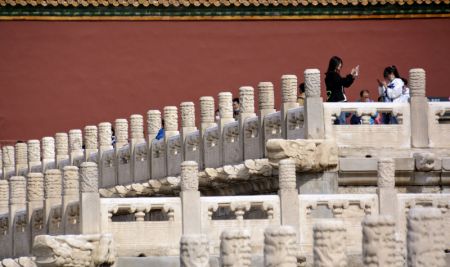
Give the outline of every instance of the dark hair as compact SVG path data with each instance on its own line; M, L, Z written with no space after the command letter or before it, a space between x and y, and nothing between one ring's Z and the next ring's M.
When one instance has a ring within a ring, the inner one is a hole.
M305 83L301 83L300 85L299 83L299 91L302 93L306 92L305 91Z
M337 56L334 56L330 59L327 71L327 73L334 72L335 72L337 67L341 64L343 65L343 62L341 58Z
M407 86L408 84L408 80L405 78L401 78L404 84L404 86Z
M362 97L364 92L368 92L366 93L370 94L369 90L361 90L360 93L360 97Z
M238 98L234 98L232 102L234 103L235 102L239 104L240 103L240 99Z
M384 69L383 76L386 77L390 74L394 74L395 78L400 78L399 72L398 71L395 65L391 65L393 66L389 66Z

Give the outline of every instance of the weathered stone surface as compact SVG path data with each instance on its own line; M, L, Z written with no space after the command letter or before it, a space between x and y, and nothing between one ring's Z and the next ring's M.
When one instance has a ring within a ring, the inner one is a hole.
M85 126L84 131L84 141L85 149L97 149L98 147L98 133L97 126L91 125L87 125L89 126Z
M444 221L440 210L436 208L429 208L418 207L410 209L407 220L407 251L408 249L407 265L413 267L420 267L431 266L442 267L446 265L445 260L445 244L444 240L445 236L443 230Z
M292 190L296 189L296 180L295 161L291 159L284 159L279 162L279 186L280 190Z
M144 139L144 133L143 116L139 114L134 114L130 116L130 125L131 139L140 140Z
M199 183L198 178L198 164L194 161L183 161L181 165L181 190L184 191L197 191Z
M98 124L98 139L99 147L102 148L108 148L111 146L112 142L112 127L111 123L107 122L102 122Z
M437 159L436 155L433 153L428 152L425 152L421 153L416 153L414 154L415 164L416 170L426 172L433 170L435 167Z
M116 148L118 149L128 144L128 121L125 119L116 119L115 122L115 126L116 144Z
M10 178L9 183L9 190L10 202L8 202L12 205L24 205L26 202L26 181L25 177L21 176L14 176Z
M15 164L18 165L25 165L25 167L28 163L28 161L27 156L28 158L27 151L27 144L25 143L16 143L15 148Z
M294 228L290 226L271 226L265 230L264 235L264 266L269 267L297 267L297 257L298 257L296 241L296 232Z
M209 243L206 235L202 235L198 234L199 235L182 235L180 242L180 267L209 267Z
M71 235L57 236L41 235L36 237L32 251L36 259L37 266L62 267L76 266L80 267L84 266L88 267L95 266L112 266L116 260L112 235L107 234L95 234L91 235Z
M78 167L74 166L65 166L63 169L63 195L78 195L79 193L79 171Z
M9 212L8 211L9 199L9 185L7 180L0 179L0 214Z
M409 83L410 93L412 97L421 97L425 96L426 76L425 70L420 68L414 68L416 69L411 69L409 72Z
M244 86L239 88L240 98L240 113L243 114L249 113L248 114L254 113L254 91L253 87L249 86Z
M59 133L57 133L56 132L55 137L56 155L58 156L63 155L67 155L68 157L69 151L69 141L68 134L63 132Z
M43 201L44 199L44 177L42 173L28 173L27 176L27 200L30 201Z
M305 81L305 91L306 97L320 97L321 92L320 83L320 70L316 69L308 69L304 71Z
M274 108L274 87L272 82L261 82L258 84L259 96L259 109L262 110L273 110Z
M40 149L40 141L38 140L28 140L27 144L28 146L28 160L30 163L33 162L40 162L41 158Z
M50 169L45 171L44 187L45 189L45 197L46 199L53 198L61 198L62 192L62 175L60 170L56 169Z
M149 110L147 113L147 131L149 136L150 141L154 139L161 128L162 126L161 116L161 112L158 110Z
M35 258L33 257L19 257L21 258L17 258L11 259L13 258L7 258L0 261L0 267L36 267Z
M180 104L181 116L181 123L182 127L195 127L195 106L193 102L183 102Z
M54 160L55 158L55 141L53 137L43 137L42 140L42 158L45 159Z
M220 257L221 266L226 267L250 267L252 262L252 253L250 237L250 232L245 230L226 230L221 234Z
M96 164L92 162L83 162L80 167L80 186L81 192L98 192L98 171L97 164Z
M79 129L73 129L69 131L69 147L71 152L78 151L82 150L82 131Z
M295 140L271 139L266 142L267 155L271 164L277 165L281 159L290 158L294 160L298 171L322 171L336 166L338 162L337 148L336 143L330 140L305 140L301 139Z
M347 267L346 242L346 231L344 225L341 221L331 220L327 220L315 224L313 229L314 241L314 246L313 250L314 258L314 266L321 267Z
M395 186L395 161L391 158L382 158L378 160L378 177L377 184L379 188L394 188Z
M295 75L284 75L281 77L282 89L282 102L285 103L293 103L297 101L297 76Z
M395 222L393 218L389 216L372 215L365 217L362 223L363 231L363 260L364 266L371 266L375 267L388 266L396 266L396 253L398 252L396 248L395 229Z

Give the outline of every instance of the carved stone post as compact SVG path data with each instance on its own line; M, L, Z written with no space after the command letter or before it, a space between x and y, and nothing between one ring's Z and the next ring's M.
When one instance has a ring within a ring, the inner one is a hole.
M224 162L223 135L223 129L225 124L236 121L233 117L233 112L232 93L228 92L220 92L218 95L219 107L220 119L218 122L219 131L220 137L219 144L220 158L219 162Z
M378 160L378 171L377 190L379 205L379 210L381 215L390 215L396 222L397 214L397 193L395 187L395 161L391 158L382 158Z
M89 125L84 127L84 142L85 146L84 153L85 161L87 161L90 159L91 155L98 152L98 133L97 126L93 125Z
M181 165L181 192L180 194L182 206L182 226L183 234L201 234L201 210L200 193L198 190L199 181L198 180L198 164L193 161L184 161Z
M201 122L200 130L203 135L205 131L205 130L210 127L216 126L214 116L215 118L214 99L214 98L210 96L203 96L201 97L200 98L200 108L201 112L200 116Z
M83 162L80 167L80 234L95 234L100 232L100 197L98 191L98 172L97 165L93 162Z
M445 246L444 223L441 211L437 208L429 208L418 207L410 209L407 220L407 256L407 266L416 267L434 266L439 267L446 266L445 255Z
M30 230L29 235L29 243L31 248L34 240L34 236L38 234L45 234L44 229L37 230L32 219L33 215L36 219L38 217L36 211L44 207L44 175L41 173L34 173L30 172L27 176L27 219L29 223L28 229Z
M111 123L107 122L100 122L98 126L98 137L99 149L99 153L109 150L113 148L112 143L112 128Z
M61 205L62 191L62 175L60 169L49 169L45 171L44 182L44 194L45 198L44 203L44 227L48 233L49 232L51 220L50 215L52 207Z
M24 246L20 248L15 246L15 234L16 232L14 224L16 220L17 212L26 210L26 181L25 177L21 176L13 176L10 178L9 189L10 189L9 194L10 198L9 207L9 235L12 241L12 256L17 256L25 252L29 252L29 248L27 242L23 242ZM25 224L27 223L25 218ZM25 225L25 229L28 227Z
M29 172L41 172L42 165L41 160L40 141L38 140L30 140L27 142L28 148L28 164Z
M9 177L14 176L15 170L15 154L14 152L15 150L13 146L4 146L2 149L3 172L3 177L4 179L8 179Z
M296 169L295 162L291 159L284 159L279 162L279 189L278 193L280 198L281 225L289 225L298 231L299 227L299 205L298 190L296 186Z
M164 106L164 111L165 131L165 139L166 141L171 137L179 134L178 127L178 111L177 107L173 106L166 106L165 108Z
M321 97L320 76L320 71L317 69L308 69L304 71L305 83L305 92L306 96L305 103L304 115L305 119L305 135L307 139L321 139L325 138L324 129L324 123L323 102Z
M79 184L79 168L75 166L65 166L63 169L63 180L62 203L62 218L64 230L64 234L69 234L67 230L68 216L67 211L69 203L75 202L79 202L80 195Z
M55 168L55 142L53 137L43 137L41 141L42 145L42 153L41 151L42 159L42 170L45 171L45 170Z
M206 235L199 234L195 234L187 235L184 234L181 238L180 243L180 267L210 267L209 260L209 242Z
M69 147L68 134L66 133L60 132L62 133L57 133L55 134L56 158L56 164L57 168L61 168L60 164L61 164L62 161L70 159L69 158Z
M149 145L150 145L157 135L159 131L162 127L161 120L161 112L158 110L149 110L147 113L147 123L148 141Z
M0 214L8 213L9 209L9 188L8 181L4 179L0 179Z
M3 161L2 157L3 153L1 147L0 148L0 180L3 179Z
M259 96L259 114L260 120L263 120L264 116L271 113L275 112L274 95L274 87L272 82L261 82L258 84Z
M115 146L116 150L118 150L122 147L128 144L128 121L125 119L116 119L115 122L115 129L116 141Z
M240 111L239 122L240 128L241 130L244 124L245 120L245 119L256 116L254 106L254 91L253 87L249 86L244 86L239 88L240 98ZM244 131L239 131L242 132Z
M362 222L363 232L363 262L364 266L396 266L396 253L399 253L396 248L395 229L395 222L391 216L385 215L374 215L370 216L366 216Z
M195 125L195 106L193 102L183 102L180 104L181 116L181 143L183 159L186 159L185 151L184 151L186 138L189 134L194 132L198 130L197 129Z
M220 252L220 266L227 267L250 267L252 263L252 253L250 236L250 232L246 230L224 230L221 235Z
M428 100L426 96L426 77L425 70L418 68L409 70L409 85L411 97L410 102L411 131L411 136L412 146L418 148L425 148L429 146L428 123Z
M289 267L297 267L297 244L296 231L293 227L289 226L271 226L265 230L264 235L264 267L274 267L278 266Z
M313 244L313 248L314 266L321 267L344 267L348 266L347 264L346 245L346 231L344 225L341 221L331 220L322 222L316 223L313 228L313 236L314 240Z
M130 116L130 127L131 131L130 148L130 156L131 160L130 165L131 170L130 173L132 177L133 181L135 181L137 176L135 173L136 168L135 161L136 157L135 156L135 146L138 144L143 143L145 142L144 133L144 127L143 116L139 114L134 114Z
M79 129L73 129L69 131L69 146L70 154L69 152L70 160L70 165L74 165L75 161L79 161L83 156L84 154L82 146L83 144L82 135L82 131Z
M282 87L282 97L281 116L282 132L282 136L285 140L287 137L287 114L289 109L295 108L299 106L297 100L297 75L284 75L281 77Z
M15 158L15 175L23 175L27 172L28 166L28 161L27 144L25 143L16 143L15 146L15 154L14 152Z

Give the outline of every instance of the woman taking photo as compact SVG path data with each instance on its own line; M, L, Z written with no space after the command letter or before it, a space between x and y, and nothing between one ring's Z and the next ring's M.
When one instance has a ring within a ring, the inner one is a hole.
M343 62L341 58L335 56L330 59L328 69L326 73L325 81L327 94L327 102L346 102L347 100L344 88L350 87L358 75L359 70L359 66L352 69L351 73L344 77L341 77L340 72L343 66ZM346 115L343 111L335 122L335 124L345 124Z

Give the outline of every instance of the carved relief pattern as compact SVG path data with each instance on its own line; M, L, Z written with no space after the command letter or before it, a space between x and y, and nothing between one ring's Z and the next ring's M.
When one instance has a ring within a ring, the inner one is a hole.
M274 87L272 83L270 82L261 82L258 84L259 96L259 108L260 110L267 109L274 109Z
M269 135L274 135L281 134L281 119L279 114L281 113L277 112L276 114L278 115L274 116L267 116L265 117L264 126L266 135L271 136Z
M323 267L329 267L333 266L346 267L347 265L346 246L345 247L346 239L346 233L345 228L343 223L338 221L324 221L314 225L313 232L314 239L313 248L314 266Z
M198 164L194 161L184 161L181 165L181 190L184 191L197 191L198 189L199 184L198 175Z
M44 177L42 173L28 173L27 180L27 195L28 201L42 201L44 198Z
M244 126L244 133L246 138L254 138L258 137L259 129L259 122L257 117L254 117L254 118L246 120L246 122Z
M28 158L29 162L40 162L41 160L40 148L40 144L39 140L30 140L27 142L28 146Z
M139 114L134 114L130 116L130 120L131 138L134 139L144 139L144 133L143 116Z
M317 69L308 69L304 71L305 83L305 91L306 97L320 97L321 92L320 83L320 71Z
M21 164L22 165L27 165L28 163L28 158L27 160L28 155L27 150L27 144L25 143L16 143L15 148L15 164L17 165Z
M171 138L168 140L168 150L171 156L172 155L177 155L181 153L181 140L180 136L176 136Z
M73 129L69 131L69 147L71 152L82 150L82 131L79 129Z
M20 176L15 176L11 177L9 182L10 188L9 194L10 196L10 204L25 204L26 202L26 180L24 177Z
M362 223L363 231L363 260L364 266L395 266L396 262L396 255L395 222L391 216L374 215L365 217Z
M161 128L162 127L161 122L161 112L158 110L149 110L147 113L147 120L148 134L153 137L152 138L156 137L156 135Z
M254 113L254 91L253 87L246 86L239 88L240 96L240 113L249 114Z
M195 127L195 106L193 102L184 102L180 104L181 114L181 123L182 127Z
M79 193L79 176L78 167L74 166L65 166L63 169L63 194L66 195L78 195Z
M7 208L9 200L9 188L8 181L6 180L0 179L0 209L3 208Z
M290 226L273 226L266 229L264 233L264 266L269 267L276 267L280 266L285 267L297 267L297 254L296 237L296 233L295 229Z
M68 155L69 151L68 150L68 137L67 133L57 133L56 132L55 137L56 155Z
M3 167L14 167L15 165L15 161L14 150L15 150L13 146L4 146L2 149L2 153Z
M295 163L293 160L289 159L284 159L279 162L279 189L282 190L294 190L296 187L296 176Z
M297 101L297 76L295 75L283 75L281 79L282 81L282 102L285 103L293 103Z
M85 149L97 149L98 145L97 127L92 125L90 126L86 126L84 129L84 139Z
M42 158L45 159L54 159L55 157L55 145L54 138L52 137L43 137L42 140Z
M226 143L233 143L238 141L239 137L239 127L236 121L226 126L223 132L224 138Z
M209 244L206 235L182 235L180 242L180 267L209 267Z
M136 145L135 151L135 155L136 161L141 162L147 160L147 148L146 143L145 145L137 146Z
M61 171L56 169L50 169L45 171L44 184L45 194L45 198L61 198L62 188L62 178Z
M209 128L205 133L204 137L206 140L207 147L216 147L214 146L218 145L219 139L219 131L217 127L213 127L215 128Z
M394 188L395 186L395 161L391 158L380 158L378 162L378 181L377 183L379 188Z
M229 92L220 92L218 96L219 100L219 111L221 119L228 119L233 118L232 96L233 95Z
M81 170L80 174L80 178L81 192L98 192L98 171L97 166L95 163L91 162L86 162L82 163L80 168Z
M252 253L250 237L250 233L245 230L224 230L221 235L220 254L220 258L221 266L226 267L250 267L251 265Z
M407 248L408 252L407 265L413 267L437 266L441 267L446 266L445 255L445 236L442 231L444 228L444 223L442 215L439 209L435 208L428 208L418 207L410 210L408 215L407 224Z
M102 147L106 147L111 146L112 140L111 136L112 136L111 124L108 122L100 122L98 126L98 135L99 146Z
M128 142L128 121L125 119L116 119L115 124L116 143L118 148L119 148L127 144Z
M337 146L334 140L319 140L307 139L309 140L301 139L293 140L275 139L271 139L266 142L267 155L271 163L276 165L281 159L288 158L295 160L297 170L300 171L312 171L310 170L318 171L337 166L338 157L337 154Z
M290 130L294 130L299 129L304 127L304 115L303 111L298 110L298 111L288 113L288 126Z
M75 235L57 236L41 235L36 237L33 247L33 254L40 256L35 260L38 266L43 265L53 264L50 266L75 266L79 267L100 266L110 266L114 264L115 260L115 253L112 235L108 234L93 234L91 235Z
M17 258L5 258L2 260L0 260L0 266L9 267L34 267L38 266L35 263L35 257L21 257Z
M215 113L214 106L214 98L209 96L204 96L200 98L201 121L201 123L214 123L214 111Z
M197 151L199 148L200 141L200 137L197 131L196 133L195 133L188 135L186 139L185 138L186 146L187 151Z
M178 129L178 120L177 107L173 106L166 106L168 107L164 107L164 112L165 130L168 131L177 131Z
M434 153L424 152L422 153L416 153L414 154L415 164L416 170L426 172L431 171L434 169L437 159L436 155Z
M424 97L425 95L425 88L426 79L425 70L415 68L417 69L411 69L409 72L409 81L410 93L412 97Z

